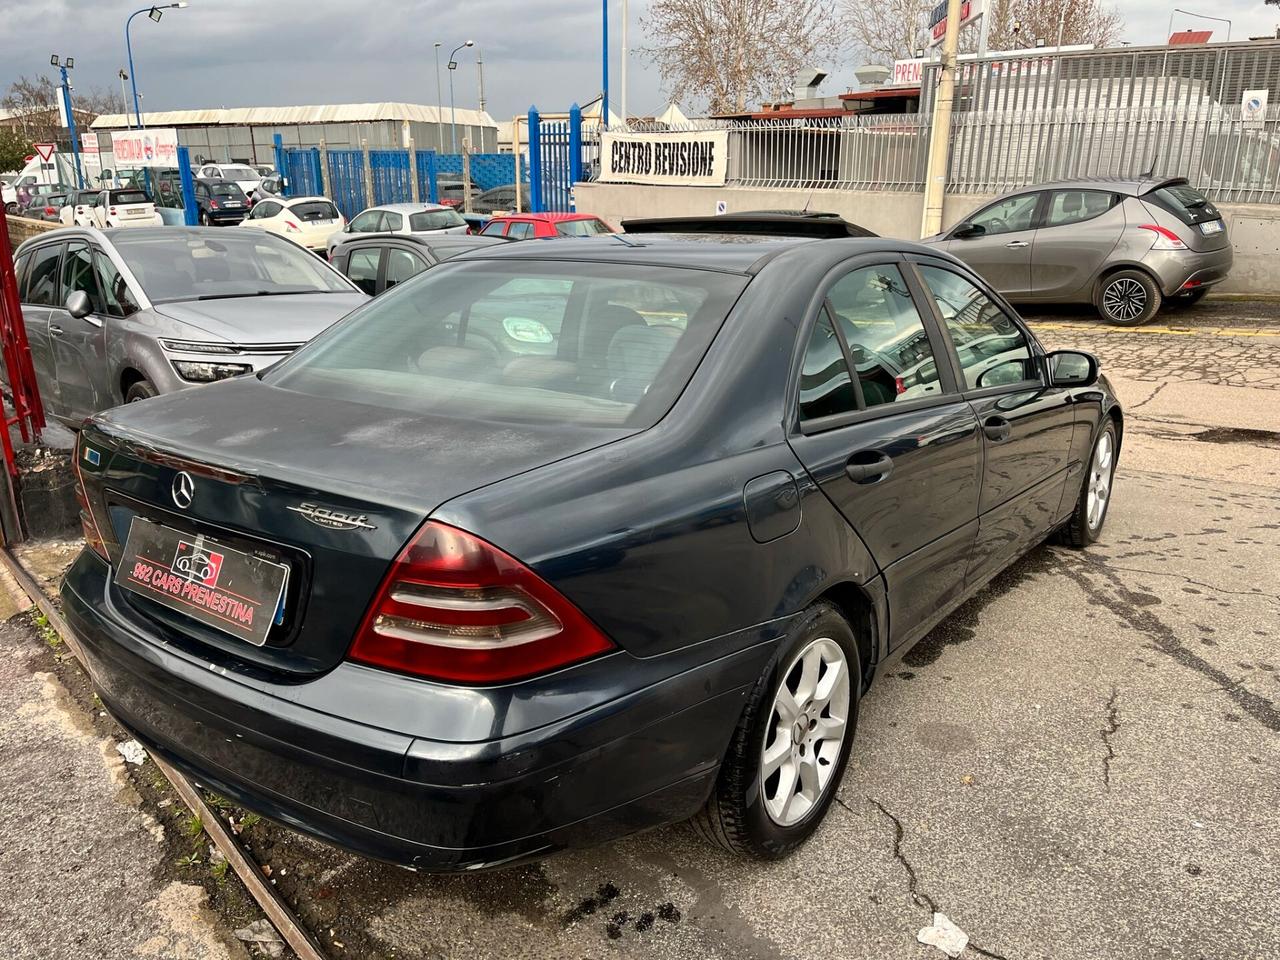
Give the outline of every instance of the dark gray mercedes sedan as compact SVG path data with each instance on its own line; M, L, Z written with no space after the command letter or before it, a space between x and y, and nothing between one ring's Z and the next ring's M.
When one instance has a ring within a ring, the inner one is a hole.
M106 706L151 749L210 788L285 824L361 853L432 871L494 867L692 816L711 840L752 857L779 858L806 841L828 811L853 748L859 701L880 670L1015 559L1051 535L1084 547L1102 532L1124 427L1119 404L1090 354L1045 350L1004 301L960 261L924 246L846 235L840 238L634 234L486 247L434 267L377 298L268 371L106 412L84 426L77 451L87 546L64 580L61 599Z

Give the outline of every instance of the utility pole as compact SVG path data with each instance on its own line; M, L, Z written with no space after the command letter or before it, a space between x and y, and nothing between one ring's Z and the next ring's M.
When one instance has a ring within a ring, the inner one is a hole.
M948 158L949 154L951 119L954 95L961 8L961 0L948 0L946 25L942 48L940 79L935 93L925 186L921 238L941 232Z
M610 0L602 0L602 89L600 129L607 129L609 117L609 77L608 72L609 50L608 12Z
M476 50L476 58L478 74L478 94L479 108L481 112L485 111L486 101L484 87L484 79L483 62L481 49L477 45Z
M440 155L444 153L443 123L441 114L443 106L442 84L440 70L440 54L441 42L435 42L436 73L437 85L437 119L438 147Z
M627 33L628 29L628 0L622 0L621 44L622 50L620 69L620 105L621 117L624 125L628 123L627 100L627 71L629 54Z

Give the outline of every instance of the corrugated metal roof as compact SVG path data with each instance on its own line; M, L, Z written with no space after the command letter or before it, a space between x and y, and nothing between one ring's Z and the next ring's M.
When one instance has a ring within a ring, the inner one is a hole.
M244 126L251 125L284 126L301 124L400 121L435 123L450 123L452 114L449 108L409 103L385 102L379 103L268 107L224 108L147 112L142 115L144 125L150 127L191 126ZM458 108L456 112L457 122L464 125L496 127L496 123L487 112ZM130 125L128 114L100 115L91 125L94 130L124 129Z

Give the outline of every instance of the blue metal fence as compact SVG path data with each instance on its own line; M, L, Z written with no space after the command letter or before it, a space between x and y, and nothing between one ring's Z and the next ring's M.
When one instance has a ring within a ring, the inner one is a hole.
M329 188L328 195L346 218L349 220L368 206L363 175L364 151L358 150L329 150L327 154L328 164L327 177Z
M418 179L420 198L425 202L438 203L437 174L440 156L434 151L420 151L417 155L417 166L416 175Z
M324 195L324 185L318 148L288 148L284 150L285 168L283 172L287 178L286 195L291 196L315 196Z
M482 191L515 183L515 158L513 154L472 154L470 161L470 174L472 182ZM438 174L457 178L462 176L462 156L458 154L439 154L436 161Z
M408 202L412 201L412 185L410 169L410 155L408 150L369 150L369 157L371 172L373 203L377 205L393 203Z
M530 209L535 212L570 212L574 210L573 184L581 179L582 153L582 121L580 108L574 103L567 121L543 121L535 107L528 114L530 162Z

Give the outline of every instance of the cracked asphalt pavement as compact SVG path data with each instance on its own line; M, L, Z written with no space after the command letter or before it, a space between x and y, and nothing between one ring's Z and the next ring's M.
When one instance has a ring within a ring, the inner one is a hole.
M1097 352L1129 412L1109 520L1101 541L1085 552L1044 545L1017 563L904 656L885 665L862 708L852 760L824 827L794 857L773 865L742 861L705 845L683 824L500 873L454 877L417 876L285 836L258 855L296 862L319 890L299 889L300 912L318 928L359 929L380 957L856 958L932 960L943 955L915 940L937 910L971 937L964 956L1057 960L1272 957L1280 953L1280 778L1275 775L1280 750L1280 455L1280 309L1275 305L1208 301L1203 310L1169 311L1153 327L1119 332L1069 311L1033 318L1046 345Z

